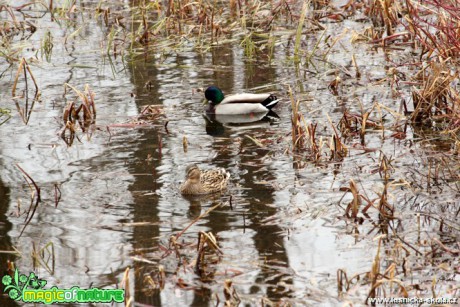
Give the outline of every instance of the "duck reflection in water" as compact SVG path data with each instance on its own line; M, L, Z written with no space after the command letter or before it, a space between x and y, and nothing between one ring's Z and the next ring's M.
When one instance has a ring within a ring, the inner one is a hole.
M274 111L270 111L266 114L261 113L257 114L251 114L229 115L223 115L213 114L207 113L203 115L206 123L206 134L213 136L222 136L225 132L226 128L233 129L245 129L258 128L268 126L280 118Z

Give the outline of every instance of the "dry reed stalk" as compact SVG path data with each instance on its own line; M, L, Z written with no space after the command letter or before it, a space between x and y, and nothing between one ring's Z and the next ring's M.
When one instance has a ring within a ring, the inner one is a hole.
M331 153L331 159L340 160L342 160L348 153L348 149L346 145L342 142L342 139L338 132L336 128L333 124L331 119L328 114L327 116L328 120L334 133L330 140L330 144L329 146Z
M218 246L217 240L215 236L211 232L205 233L207 232L200 231L198 236L197 253L197 257L195 267L195 272L201 277L206 279L207 275L206 272L207 262L215 262L216 257L212 257L217 255L217 261L220 261L220 257L223 253Z
M54 195L55 203L55 207L56 209L61 199L62 194L57 183L56 185L55 183L54 188Z
M184 153L186 153L188 150L188 142L186 136L183 136L183 140L182 141Z
M371 0L367 9L364 13L370 17L374 27L385 27L386 35L389 36L393 35L395 26L398 24L399 18L402 14L404 10L399 2L395 0Z
M83 118L84 122L92 121L96 119L96 109L94 99L94 94L90 89L89 85L85 85L84 92L80 91L71 85L65 82L64 87L65 90L64 93L65 96L67 92L67 87L73 90L80 100L81 104L75 111L76 111L75 115L78 117L80 110L83 110Z
M119 285L119 287L125 290L125 298L124 296L125 302L125 306L132 306L132 298L130 292L130 279L129 275L130 271L130 267L127 267L124 272L123 277Z
M241 302L241 300L236 290L233 286L233 282L229 279L224 280L224 289L223 289L225 300L224 306L238 306Z
M378 286L378 277L380 273L380 254L382 238L386 235L382 235L378 237L378 248L372 264L371 270L369 274L369 278L371 281L371 288L369 292L368 296L366 299L366 304L368 300L370 298L375 298L376 296L376 289Z
M350 179L350 190L353 196L353 200L351 201L347 207L346 212L347 216L350 211L351 211L351 217L356 219L361 205L361 197L359 193L356 185L353 179Z
M389 184L387 181L384 185L384 188L382 192L379 196L380 196L378 205L378 209L380 214L382 218L386 219L390 219L394 218L394 207L389 204L387 198L388 200L388 188Z
M44 247L39 250L38 251L35 245L35 242L33 242L33 246L31 255L33 260L33 266L35 270L38 266L42 266L47 271L51 274L54 274L55 262L56 258L55 257L55 251L53 242L51 242L47 243Z
M20 74L20 73L23 69L24 73L24 77L26 84L26 90L25 88L26 94L28 90L27 85L27 73L28 73L32 80L34 84L36 92L38 94L39 90L37 83L29 66L25 58L22 58L19 64L15 79L13 84L12 91L12 96L16 98L16 90L17 84Z
M367 305L369 298L376 298L377 294L376 290L388 283L391 293L396 293L393 288L393 284L397 284L399 292L398 296L407 298L409 294L406 288L401 280L396 279L397 269L396 265L394 262L390 264L386 270L382 274L380 266L380 260L381 243L384 238L386 238L386 235L382 235L376 238L379 242L377 252L373 262L371 270L369 273L369 277L371 280L371 288L365 301ZM399 249L403 245L397 245L395 249ZM383 294L387 291L383 290ZM407 251L404 247L403 249Z
M77 96L76 100L68 103L63 113L63 118L64 126L60 133L62 138L68 146L71 146L76 135L77 127L77 123L78 123L83 132L88 132L90 127L95 124L96 114L96 110L94 98L94 94L88 85L85 85L84 92L80 91L71 85L64 83L64 95L66 95L68 88L72 89ZM77 101L80 101L80 104L77 108ZM84 113L80 116L80 112Z
M305 130L303 126L302 128L301 122L304 121L302 114L299 113L300 100L295 101L290 85L288 89L289 96L291 103L291 109L292 113L291 118L291 133L293 150L298 151L304 148L305 142L304 140L305 136Z
M338 269L337 272L337 282L338 296L341 297L342 297L343 292L348 291L349 287L350 284L345 271L341 269Z

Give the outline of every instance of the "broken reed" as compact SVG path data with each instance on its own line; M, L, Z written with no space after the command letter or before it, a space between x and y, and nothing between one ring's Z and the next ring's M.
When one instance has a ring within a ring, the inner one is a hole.
M89 85L85 85L84 92L80 91L71 85L65 82L64 87L64 94L66 96L68 88L72 89L77 96L77 100L73 101L67 105L66 109L64 110L64 114L63 118L65 122L68 120L72 121L73 118L79 118L81 110L83 114L83 122L94 121L96 118L96 111L94 99L94 94L90 89ZM76 108L76 101L80 100L80 105Z
M291 113L292 111L291 120L291 128L292 146L294 151L298 151L304 148L305 142L305 122L302 114L299 112L300 100L295 100L290 86L289 87L288 91L291 104Z
M292 144L293 152L300 153L301 151L305 151L307 160L319 161L321 157L322 139L320 140L320 144L317 143L316 134L316 128L317 124L310 123L308 126L303 115L303 114L299 112L300 100L295 100L293 96L290 86L288 91L291 103L291 130Z
M224 306L239 306L241 302L241 300L236 290L233 286L233 284L232 280L228 279L227 278L224 282L224 289L223 289L225 300ZM220 305L219 299L217 295L216 294L217 300L217 306Z
M383 180L383 188L381 192L376 192L378 198L371 199L360 192L357 185L353 179L350 179L349 186L341 189L346 191L342 198L348 193L352 193L352 200L350 201L345 209L345 216L357 220L360 209L365 216L370 208L376 209L379 214L379 220L383 223L394 218L394 214L395 208L388 201L388 190L397 186L392 184L391 180L391 175L394 171L392 164L392 159L387 157L383 152L380 152L379 161L379 166L377 170L380 176ZM365 206L362 208L364 200Z
M133 298L130 292L130 283L131 285L130 278L130 267L127 267L124 272L123 277L119 284L120 287L117 286L116 288L121 288L125 290L125 298L124 296L125 301L125 303L124 301L126 307L133 306Z
M195 266L195 272L200 278L204 282L211 282L214 278L212 269L212 265L220 262L223 254L218 245L217 239L212 232L205 233L207 232L200 231L199 233L197 247L197 256Z
M22 58L19 64L15 79L13 84L12 91L12 95L14 99L16 96L16 90L19 78L21 74L22 73L23 73L25 85L25 89L24 91L27 96L28 90L28 75L34 83L36 96L39 91L38 85L27 61L25 58Z
M71 146L76 135L77 127L77 122L83 132L88 132L90 127L95 124L96 116L96 109L94 99L94 94L88 85L86 84L83 92L66 83L64 85L64 95L68 94L66 89L70 88L77 96L75 100L67 103L63 113L63 118L64 126L61 132L61 138L65 141L68 146Z
M368 6L365 12L370 18L372 22L374 27L381 27L385 28L386 35L389 36L394 34L394 27L398 24L399 20L399 16L402 16L403 8L400 1L396 0L371 0L368 2Z

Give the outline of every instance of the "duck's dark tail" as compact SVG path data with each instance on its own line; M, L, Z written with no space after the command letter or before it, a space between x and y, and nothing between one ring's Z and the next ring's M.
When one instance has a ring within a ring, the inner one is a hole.
M261 102L267 109L271 110L279 101L275 95L271 94L269 94L271 95L267 98L262 102Z

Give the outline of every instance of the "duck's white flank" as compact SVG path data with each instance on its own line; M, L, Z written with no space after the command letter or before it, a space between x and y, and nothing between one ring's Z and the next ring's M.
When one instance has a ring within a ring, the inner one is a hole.
M239 103L243 102L250 103L260 103L267 99L270 95L265 93L260 94L246 93L239 93L241 94L236 94L227 96L222 100L220 104L233 103Z
M231 95L224 98L215 108L215 114L226 115L249 114L253 113L255 114L264 113L268 113L270 107L276 104L280 100L275 100L271 102L266 106L260 104L268 98L269 98L270 94L262 94L244 93L239 94Z
M222 115L236 115L240 114L261 113L268 113L269 110L264 106L260 103L228 103L224 104L220 103L215 109L215 114Z

